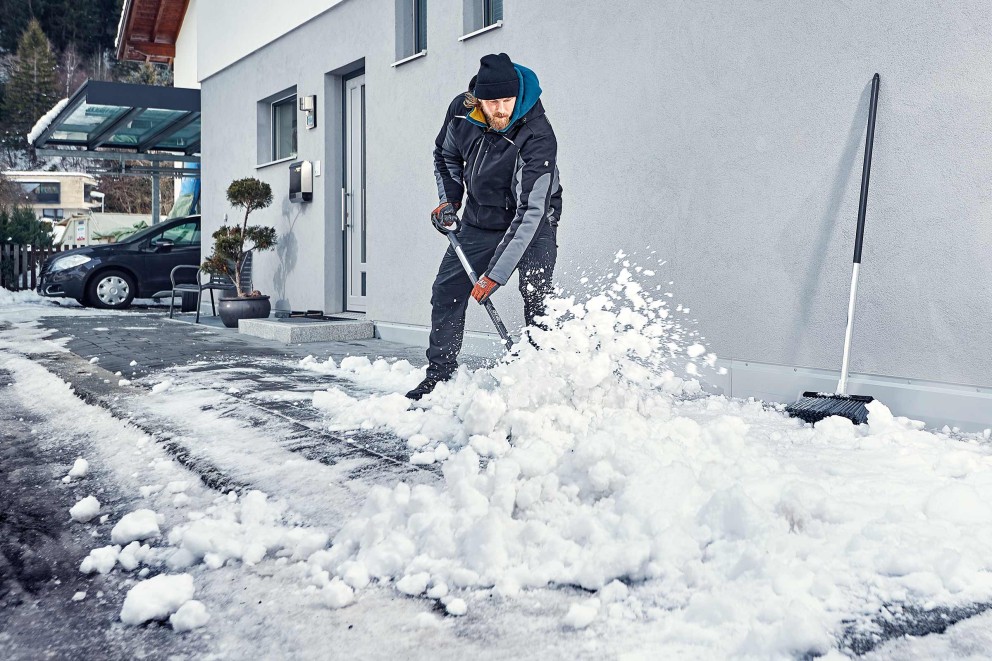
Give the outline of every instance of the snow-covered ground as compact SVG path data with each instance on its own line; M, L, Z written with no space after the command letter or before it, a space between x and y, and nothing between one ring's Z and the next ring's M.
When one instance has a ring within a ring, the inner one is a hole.
M209 488L172 457L159 440L78 397L32 357L59 349L35 321L41 314L86 314L39 304L28 296L0 303L0 367L13 375L20 405L45 414L53 430L68 411L74 433L93 447L86 466L65 464L66 485L78 494L80 516L96 527L92 554L79 560L83 571L125 573L133 586L120 597L120 621L135 624L153 618L210 638L214 651L312 655L321 648L321 633L345 623L377 628L374 636L348 638L357 655L544 657L696 658L840 656L871 649L872 658L981 657L992 645L987 607L992 601L992 461L988 433L969 436L930 431L873 403L868 426L832 418L813 428L785 416L779 407L706 395L705 382L716 359L670 297L638 285L639 272L620 256L615 277L592 296L553 301L551 331L535 330L509 360L485 369L464 370L417 406L401 395L422 378L423 368L386 358L306 359L291 367L335 382L310 394L293 385L263 397L285 399L316 414L309 424L341 439L373 431L396 437L404 469L391 453L346 454L331 462L301 457L286 419L260 423L252 406L262 398L238 370L172 369L123 388L121 405L145 429L168 425L171 442L245 486L233 492ZM99 469L134 501L105 521L86 484ZM893 631L945 633L890 640Z

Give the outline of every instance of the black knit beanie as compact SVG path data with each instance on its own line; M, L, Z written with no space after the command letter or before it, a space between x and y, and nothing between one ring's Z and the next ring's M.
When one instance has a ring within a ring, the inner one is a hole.
M517 73L512 62L506 53L487 55L481 58L480 65L474 92L474 96L479 99L488 100L517 97L519 90L519 82Z

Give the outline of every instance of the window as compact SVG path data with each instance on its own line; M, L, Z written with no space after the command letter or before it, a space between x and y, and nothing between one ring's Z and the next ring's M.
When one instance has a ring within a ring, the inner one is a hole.
M271 123L272 129L272 145L271 160L278 160L295 156L297 152L297 134L296 95L272 103Z
M61 204L61 190L60 183L56 182L19 182L24 196L24 201L28 204Z
M200 229L198 223L194 222L180 224L165 231L157 238L171 240L176 247L185 246L199 245L200 241Z
M415 28L415 43L413 51L415 53L426 51L427 47L426 0L414 0L414 16L413 21Z
M295 85L276 92L258 100L256 104L256 151L257 167L263 167L272 163L295 157L297 153L297 88Z
M472 37L480 33L489 31L489 29L502 26L503 16L503 0L463 0L463 27L465 35L460 40Z
M396 14L396 52L397 64L426 53L427 47L427 0L395 0Z
M503 4L502 0L483 0L483 28L494 24L498 21L501 21L503 17Z
M42 212L43 218L61 219L64 218L64 210L60 208L53 209L43 209Z
M91 195L92 192L97 190L97 186L93 184L88 184L84 183L84 203L95 203Z

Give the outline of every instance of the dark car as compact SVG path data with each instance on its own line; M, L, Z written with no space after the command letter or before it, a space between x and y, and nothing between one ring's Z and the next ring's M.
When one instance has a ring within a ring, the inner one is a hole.
M169 220L144 229L117 243L84 247L57 254L47 259L42 268L38 293L44 296L74 298L82 304L102 308L121 309L129 307L135 298L148 298L160 292L171 290L170 272L177 265L199 265L201 261L200 239L201 231L201 218L197 215Z

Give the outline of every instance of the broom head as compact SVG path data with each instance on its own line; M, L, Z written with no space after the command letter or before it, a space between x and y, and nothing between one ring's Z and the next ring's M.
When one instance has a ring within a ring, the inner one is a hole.
M866 423L868 419L868 413L866 405L875 399L870 396L830 394L831 393L804 392L801 398L796 402L786 407L786 412L791 416L799 418L806 422L814 424L830 416L840 416L848 418L856 425Z

